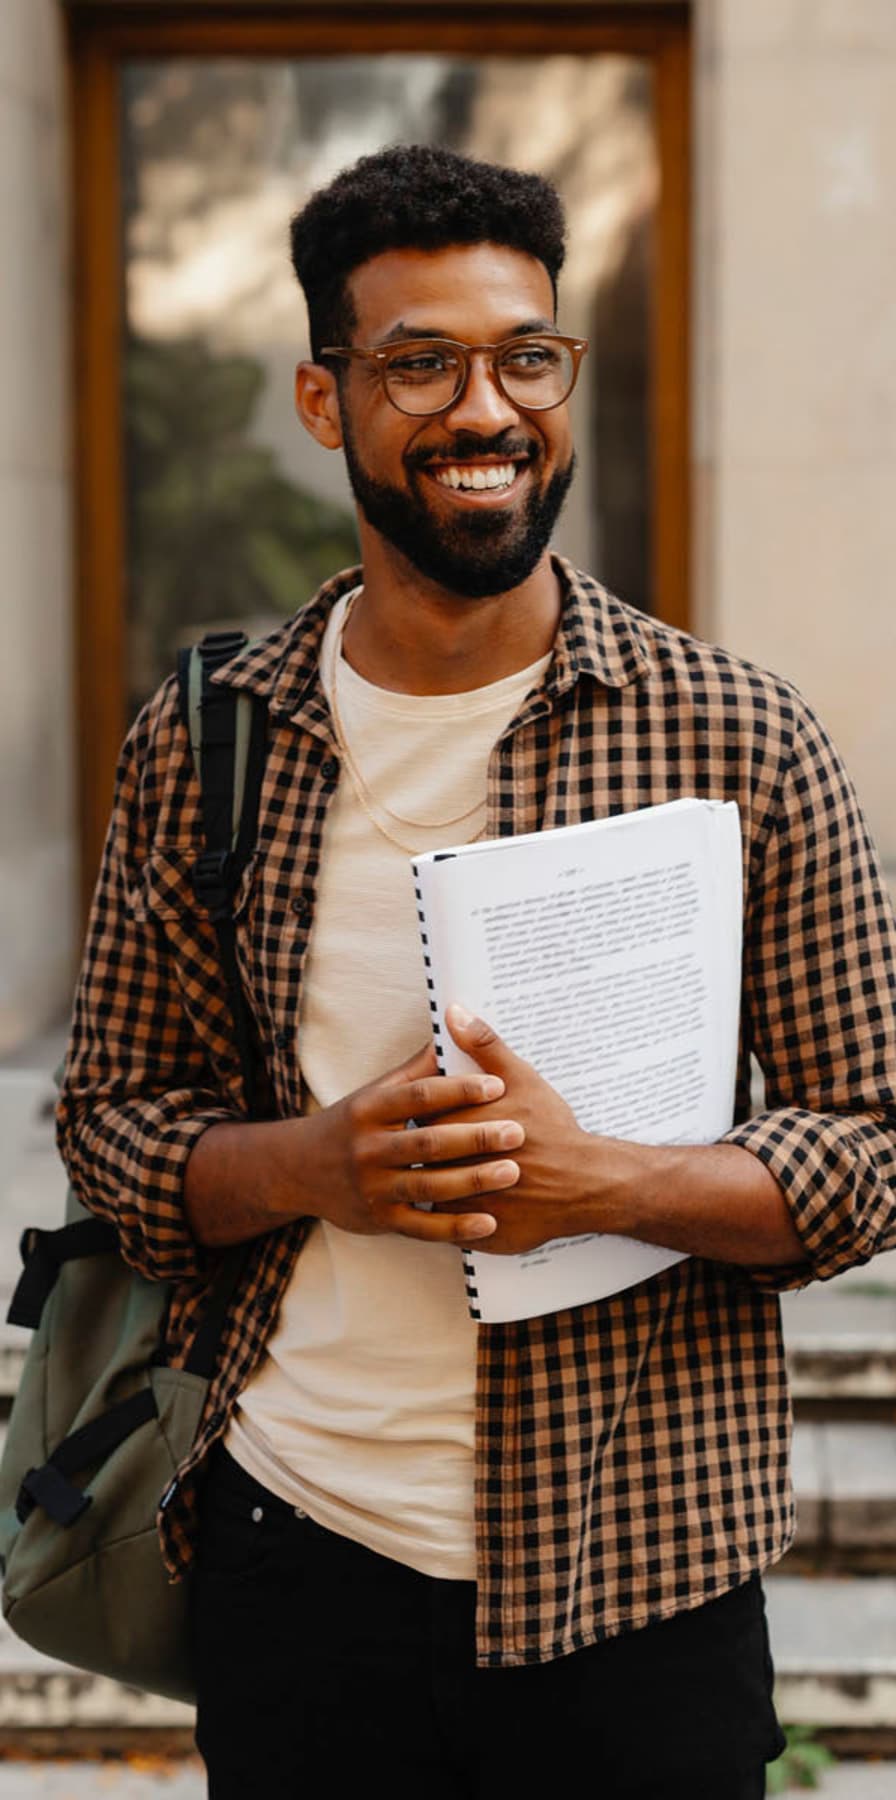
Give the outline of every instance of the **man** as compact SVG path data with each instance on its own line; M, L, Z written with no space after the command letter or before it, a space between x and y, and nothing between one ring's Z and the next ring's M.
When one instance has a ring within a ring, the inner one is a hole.
M193 900L188 878L201 836L197 789L171 683L147 707L127 740L91 926L60 1113L61 1146L84 1200L117 1223L126 1256L151 1277L177 1278L168 1331L179 1353L195 1331L219 1250L245 1241L248 1260L197 1444L161 1511L162 1548L174 1576L192 1567L199 1733L213 1798L354 1792L361 1777L403 1796L532 1795L572 1773L604 1797L742 1800L764 1793L764 1764L780 1752L759 1574L790 1542L789 1414L776 1289L828 1276L896 1240L896 1039L886 996L896 936L873 852L836 752L791 686L629 609L547 550L574 467L567 402L585 346L564 337L555 316L564 227L557 195L538 178L417 147L366 158L316 195L293 223L293 258L309 304L313 358L296 371L297 414L321 447L345 453L358 511L363 567L335 577L301 613L217 677L266 699L271 727L256 854L236 901L242 970L272 1091L271 1117L247 1123L212 928ZM745 949L737 1123L718 1146L651 1148L586 1135L560 1097L483 1022L454 1011L450 1028L482 1074L453 1080L435 1072L408 860L412 852L487 835L543 829L690 794L738 801L744 834ZM466 1313L459 1245L501 1254L592 1230L622 1233L692 1253L651 1281L593 1305L519 1324L476 1328ZM749 1117L749 1053L765 1070L768 1110Z

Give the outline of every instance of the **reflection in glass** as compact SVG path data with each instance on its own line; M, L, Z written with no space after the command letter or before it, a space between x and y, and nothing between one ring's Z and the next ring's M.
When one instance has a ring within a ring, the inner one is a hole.
M649 64L617 56L522 58L396 55L371 57L131 62L123 78L124 232L127 339L124 377L127 489L129 694L132 712L171 669L176 647L215 625L240 621L255 635L305 603L321 580L357 557L353 509L341 458L319 450L297 426L292 399L294 365L308 351L304 307L288 257L288 220L311 191L357 157L392 142L437 141L488 160L541 169L558 184L570 214L570 252L561 287L560 329L592 340L573 401L580 470L555 540L558 547L637 605L650 609L648 418L651 261L658 177Z

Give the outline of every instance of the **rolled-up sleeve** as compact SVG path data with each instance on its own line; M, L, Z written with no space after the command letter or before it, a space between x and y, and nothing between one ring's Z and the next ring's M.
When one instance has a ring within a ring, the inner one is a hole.
M765 1076L765 1110L734 1127L724 1139L758 1155L778 1180L806 1253L803 1267L752 1269L755 1283L772 1291L830 1277L896 1243L896 921L879 862L846 770L822 726L800 700L794 751L782 785L773 825L751 873L745 927L743 1030Z
M145 899L144 873L149 842L145 798L157 783L158 756L151 729L160 709L157 701L142 713L124 745L118 769L114 803L92 906L57 1112L57 1140L73 1186L85 1206L117 1226L124 1258L149 1279L181 1278L203 1273L209 1257L188 1230L182 1203L184 1169L194 1144L211 1124L241 1116L238 1093L185 1006L183 986L165 934ZM190 980L201 990L203 956L208 954L208 933L198 929ZM208 973L211 987L219 978L212 953ZM170 743L170 694L161 709L169 718Z

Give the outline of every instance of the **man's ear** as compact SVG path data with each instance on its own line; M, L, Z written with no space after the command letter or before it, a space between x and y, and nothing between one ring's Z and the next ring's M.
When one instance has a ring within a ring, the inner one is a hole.
M322 447L335 450L342 447L343 438L336 376L322 365L307 361L297 364L295 379L295 403L297 415L305 428Z

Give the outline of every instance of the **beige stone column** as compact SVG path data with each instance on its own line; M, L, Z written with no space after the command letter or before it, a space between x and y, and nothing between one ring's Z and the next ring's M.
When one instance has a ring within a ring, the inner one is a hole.
M64 113L64 55L56 0L1 0L0 19L0 581L2 585L0 653L0 1054L15 1049L59 1016L69 1000L74 952L75 910L71 687L72 597L67 327L69 295L66 207L68 149Z
M896 867L896 607L893 590L896 561L896 4L891 0L697 0L695 12L696 180L695 395L697 630L792 678L828 724L850 767L886 863Z

